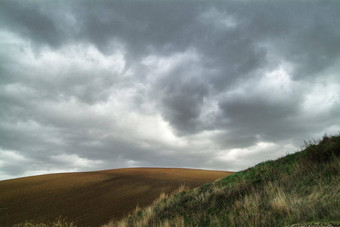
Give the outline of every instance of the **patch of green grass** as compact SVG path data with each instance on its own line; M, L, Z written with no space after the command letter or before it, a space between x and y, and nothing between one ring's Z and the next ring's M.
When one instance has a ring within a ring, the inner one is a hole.
M221 180L206 184L192 190L170 196L152 205L147 212L143 209L141 216L132 213L129 217L112 226L176 226L181 223L186 226L282 226L318 220L329 220L340 221L340 136L325 137L319 141L305 142L305 149L299 152L285 156L274 161L267 161L241 172L235 173Z

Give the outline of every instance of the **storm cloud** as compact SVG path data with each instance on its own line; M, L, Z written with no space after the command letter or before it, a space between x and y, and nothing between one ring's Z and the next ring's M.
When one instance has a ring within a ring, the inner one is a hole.
M340 132L340 4L335 1L277 1L229 1L189 2L165 1L27 1L5 0L0 3L0 179L55 172L84 171L140 166L181 167L228 170L240 170L262 161L276 158L299 149L304 140L318 138L325 133L332 134Z

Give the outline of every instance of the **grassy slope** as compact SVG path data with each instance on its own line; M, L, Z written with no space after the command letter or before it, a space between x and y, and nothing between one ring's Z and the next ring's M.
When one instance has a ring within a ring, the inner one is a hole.
M149 168L133 168L129 169L122 169L103 171L44 175L3 181L0 181L0 226L8 226L28 220L33 220L34 223L41 222L47 222L53 220L59 216L65 217L79 226L98 226L107 222L113 218L118 219L132 211L138 204L142 207L148 205L163 192L168 193L174 190L183 184L189 187L194 187L227 176L230 172L182 169Z
M167 226L282 226L311 221L340 221L340 136L325 137L320 141L306 144L306 149L279 159L258 164L254 167L244 171L233 174L221 180L206 184L193 190L185 191L157 201L151 206L143 210L138 210L120 222L108 226L152 226L156 225Z

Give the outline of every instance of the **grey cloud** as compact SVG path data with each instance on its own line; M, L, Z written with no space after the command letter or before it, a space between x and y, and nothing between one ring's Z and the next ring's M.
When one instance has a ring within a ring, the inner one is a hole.
M3 1L1 4L1 16L2 26L8 29L18 33L23 36L31 39L36 43L46 43L53 46L57 46L61 45L64 40L61 32L58 27L58 22L54 20L59 18L53 18L51 12L46 11L44 4L38 4L38 2ZM54 3L50 3L50 7L53 7Z
M248 147L254 144L260 140L260 138L258 138L258 134L256 134L257 132L253 133L255 132L250 133L246 130L242 128L234 128L232 129L227 130L229 131L224 131L220 133L213 138L213 141L221 147L219 148L243 148Z
M11 164L7 164L3 166L2 167L2 171L0 172L3 172L9 175L18 176L22 175L24 174L26 169L22 164L23 163L15 163Z
M164 117L180 132L178 133L185 132L192 133L200 129L196 128L199 124L198 120L204 99L204 97L208 95L208 87L204 79L204 75L199 71L200 66L196 63L191 67L184 63L185 64L170 72L171 76L170 75L161 80L155 87L155 89L161 97L160 101L161 105L160 108Z
M0 53L0 149L13 152L27 159L18 159L16 164L10 157L0 168L3 175L20 176L34 171L71 170L86 170L122 167L134 165L209 168L238 170L253 164L250 159L259 161L280 156L285 153L284 144L295 148L304 140L329 130L333 133L339 125L340 98L339 94L340 82L337 64L340 60L340 19L338 15L340 4L330 1L326 3L313 2L212 2L206 3L176 2L62 1L6 1L0 1L0 46L4 51ZM233 149L243 149L244 155L239 155L235 160L219 158L221 154L227 155ZM262 141L274 145L261 151L251 150ZM19 164L26 162L35 167L19 168L14 171ZM148 65L143 62L150 57L157 62ZM276 70L282 70L285 75L278 73L268 78ZM79 166L71 167L67 157ZM201 135L207 135L206 141L202 141Z
M220 107L223 113L223 118L229 119L229 124L233 128L240 128L244 131L251 131L254 133L265 134L269 135L272 134L272 130L276 131L280 128L282 128L285 124L289 122L289 117L297 115L298 107L298 100L294 103L272 103L260 97L255 97L249 94L249 96L241 97L232 97L228 100L224 100L220 103Z

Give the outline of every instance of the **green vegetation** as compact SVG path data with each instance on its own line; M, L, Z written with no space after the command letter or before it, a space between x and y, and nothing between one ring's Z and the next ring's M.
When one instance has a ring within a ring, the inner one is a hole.
M221 180L206 184L192 190L178 192L170 196L164 196L145 209L138 209L120 222L107 224L110 226L290 226L297 223L319 222L328 223L340 223L340 136L328 137L324 136L323 140L306 143L303 151L288 155L277 160L264 162L244 171L233 174ZM301 224L296 226L305 226Z

